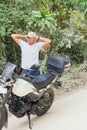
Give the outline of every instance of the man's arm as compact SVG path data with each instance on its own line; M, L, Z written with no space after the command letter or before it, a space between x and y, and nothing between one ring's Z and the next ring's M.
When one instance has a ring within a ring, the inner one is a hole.
M42 45L43 48L47 47L51 42L51 40L47 38L40 37L39 40L42 41L43 44Z
M18 34L11 34L11 36L15 43L19 44L19 39L26 39L26 35Z

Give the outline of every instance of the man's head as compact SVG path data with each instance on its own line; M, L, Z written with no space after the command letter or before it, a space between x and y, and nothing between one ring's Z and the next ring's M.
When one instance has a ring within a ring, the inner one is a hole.
M37 37L36 33L32 31L28 33L27 36L28 37L32 38Z
M32 31L28 33L27 36L27 41L29 44L33 44L37 39L38 36L37 36L35 32Z

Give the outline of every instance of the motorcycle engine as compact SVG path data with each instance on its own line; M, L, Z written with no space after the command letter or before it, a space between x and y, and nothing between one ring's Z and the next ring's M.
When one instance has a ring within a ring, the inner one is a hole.
M19 118L24 116L24 115L26 112L27 111L30 109L31 103L30 99L26 96L27 97L21 97L21 98L14 95L10 96L8 101L9 109L10 112Z
M8 102L7 102L9 106L9 111L17 117L20 118L24 116L26 112L31 111L33 111L34 107L34 106L36 103L38 99L38 95L31 93L29 93L29 94L23 97L19 97L13 94L9 97Z

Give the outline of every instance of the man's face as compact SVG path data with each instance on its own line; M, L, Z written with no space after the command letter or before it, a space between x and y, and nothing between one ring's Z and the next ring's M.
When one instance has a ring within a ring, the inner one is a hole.
M30 38L32 37L27 36L27 42L31 45L36 41L36 37Z

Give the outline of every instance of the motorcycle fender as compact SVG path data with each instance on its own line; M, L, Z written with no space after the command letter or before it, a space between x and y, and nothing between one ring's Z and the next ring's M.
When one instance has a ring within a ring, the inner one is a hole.
M22 97L26 95L35 91L36 91L36 88L30 83L22 79L18 79L13 86L12 91L16 96Z

